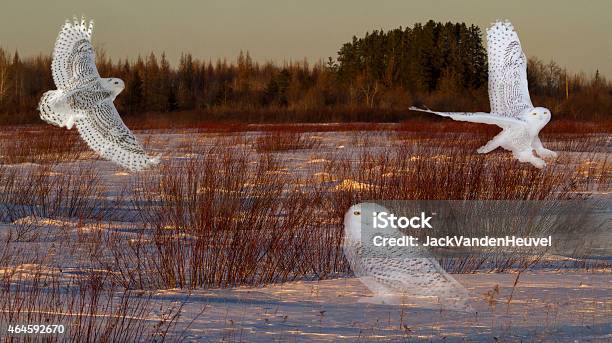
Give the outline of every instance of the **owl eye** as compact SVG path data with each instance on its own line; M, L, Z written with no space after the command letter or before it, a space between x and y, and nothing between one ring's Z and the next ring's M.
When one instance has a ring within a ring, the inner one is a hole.
M537 112L533 112L532 115L537 115Z
M119 82L115 82L113 83L117 85L118 83Z
M354 215L358 216L362 213L360 211L354 211Z

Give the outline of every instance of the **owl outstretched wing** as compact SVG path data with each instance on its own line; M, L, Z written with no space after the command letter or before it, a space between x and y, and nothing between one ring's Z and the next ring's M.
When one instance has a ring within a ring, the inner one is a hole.
M132 133L125 125L121 119L113 103L111 97L95 105L91 106L84 110L84 117L77 122L76 125L81 136L85 141L89 147L97 152L103 157L115 162L128 169L134 171L141 170L151 165L159 163L159 157L151 157L147 155Z
M441 116L450 118L457 121L462 121L495 125L496 125L502 128L507 128L520 126L524 126L525 122L513 117L502 116L494 113L476 112L444 112L434 111L427 109L423 109L415 107L410 107L410 110L423 112L435 114Z
M52 73L54 82L57 88L61 90L70 90L93 80L100 78L95 63L95 53L91 41L91 37L93 29L93 20L87 24L84 17L80 21L75 18L72 22L68 21L64 24L56 41L53 53L52 68Z
M487 42L489 77L488 83L491 114L499 116L512 117L518 117L522 111L528 108L533 108L528 89L527 74L527 61L522 49L518 36L512 24L508 21L502 22L497 20L487 31Z

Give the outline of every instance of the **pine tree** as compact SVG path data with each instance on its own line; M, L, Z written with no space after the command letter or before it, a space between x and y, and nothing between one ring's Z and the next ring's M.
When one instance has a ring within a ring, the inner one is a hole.
M144 95L144 107L145 111L153 111L158 112L163 110L162 107L163 102L161 98L160 75L160 69L155 55L152 51L146 61L144 77L143 81L145 86Z
M142 111L143 97L143 82L139 72L135 69L132 69L130 77L126 86L125 99L125 109L128 114L132 114L137 113Z
M162 53L160 64L160 111L175 111L179 108L178 101L176 94L175 85L170 65L166 57L165 53Z
M0 48L0 111L5 111L4 104L7 97L8 85L9 66L8 59L4 50Z

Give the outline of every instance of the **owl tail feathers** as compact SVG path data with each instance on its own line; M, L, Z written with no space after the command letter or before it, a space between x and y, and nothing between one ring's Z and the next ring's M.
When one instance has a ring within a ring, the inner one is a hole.
M66 115L61 113L65 112L62 110L63 106L63 97L64 93L60 90L52 90L44 93L40 100L38 107L40 114L41 119L50 124L59 127L64 126L66 119Z

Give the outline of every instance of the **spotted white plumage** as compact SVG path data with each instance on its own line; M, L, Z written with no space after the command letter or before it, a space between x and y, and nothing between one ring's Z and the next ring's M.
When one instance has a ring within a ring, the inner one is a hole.
M551 113L548 109L541 107L534 107L530 98L527 79L527 61L516 32L510 22L497 21L487 30L489 75L489 96L491 113L479 112L472 113L462 112L441 112L411 107L411 110L426 112L448 117L454 120L497 125L504 130L482 147L478 149L478 153L487 153L499 147L512 151L515 158L522 162L530 163L537 168L545 167L545 161L533 154L533 149L541 158L555 158L558 154L543 147L538 135L540 131L550 120Z
M101 78L95 64L95 52L91 43L91 37L93 29L93 21L87 23L84 18L80 20L67 21L62 27L54 47L52 65L52 75L57 89L44 93L39 104L40 115L43 120L53 125L70 129L75 125L87 145L103 157L131 170L141 170L153 164L159 163L159 159L148 156L121 119L113 103L114 99L124 88L123 80L115 78Z
M88 24L83 17L80 22L75 18L73 22L67 20L62 27L55 44L53 53L52 68L52 75L57 88L65 90L73 89L84 83L100 78L95 63L95 53L91 42L91 38L94 23L92 19Z
M384 211L390 213L388 209L376 204L368 203L353 205L347 212L344 219L345 233L343 244L343 251L355 276L374 293L374 297L361 298L360 302L384 304L400 304L404 302L418 302L417 299L428 298L437 301L428 303L447 309L463 311L473 311L467 303L469 298L469 292L442 268L439 264L424 247L384 247L384 253L363 242L370 241L379 233L372 226L372 213ZM398 237L402 236L402 232L396 232L392 229L386 232L385 236Z
M487 42L489 82L488 81L491 113L501 116L519 117L524 110L533 108L528 89L527 76L527 60L523 51L517 34L512 24L507 22L497 22L492 27L487 30Z

